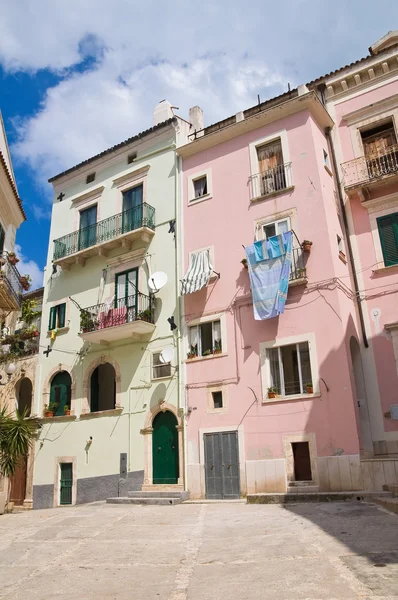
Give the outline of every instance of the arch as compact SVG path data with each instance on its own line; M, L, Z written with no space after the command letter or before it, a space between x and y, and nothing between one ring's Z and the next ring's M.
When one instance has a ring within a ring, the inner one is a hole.
M350 339L350 352L354 384L355 395L358 407L360 426L360 444L361 454L365 456L373 456L373 446L367 397L360 346L356 338L353 335Z
M116 405L116 373L112 364L106 362L98 365L91 374L90 383L90 396L89 398L90 412L96 412L115 409Z
M58 365L49 371L43 385L43 404L49 404L50 400L51 387L51 383L53 379L56 374L63 371L69 373L71 380L71 390L70 403L71 415L73 415L75 411L76 395L76 381L73 372L70 371L68 366L59 363Z
M121 408L121 372L119 364L111 357L106 355L102 355L92 361L86 369L83 379L82 390L83 394L82 403L82 413L90 413L90 399L91 377L94 371L99 365L107 363L113 367L115 372L115 404L114 408L119 409Z
M20 414L24 414L26 411L26 416L30 416L32 409L32 405L33 385L31 380L27 377L24 377L18 381L16 387L16 395L17 407Z
M70 410L71 400L71 396L72 380L70 374L66 371L60 371L52 377L50 388L50 403L54 405L54 416L63 416L65 413L63 408L68 405Z

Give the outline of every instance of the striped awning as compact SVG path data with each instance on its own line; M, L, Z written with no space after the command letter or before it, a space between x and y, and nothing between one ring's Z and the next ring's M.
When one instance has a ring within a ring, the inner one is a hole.
M184 278L181 281L181 295L189 294L198 291L208 284L208 282L213 272L213 268L211 264L209 250L208 249L191 254L190 263Z

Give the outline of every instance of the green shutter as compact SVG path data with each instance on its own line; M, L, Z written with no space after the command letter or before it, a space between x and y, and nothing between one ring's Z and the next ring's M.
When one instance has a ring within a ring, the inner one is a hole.
M389 266L398 264L398 213L392 214L378 218L377 222L383 255L385 266Z
M72 504L73 473L73 467L72 463L60 463L60 504L65 505Z
M58 305L58 327L61 328L65 326L65 325L66 303L61 303L63 304Z
M51 330L55 329L56 325L56 307L52 307L50 310L49 323L49 330Z

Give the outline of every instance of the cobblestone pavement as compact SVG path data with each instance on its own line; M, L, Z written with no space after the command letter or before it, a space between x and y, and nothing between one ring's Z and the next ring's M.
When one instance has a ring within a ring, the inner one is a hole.
M398 518L372 504L342 503L279 505L248 505L240 503L188 504L173 506L141 506L94 504L0 516L0 597L6 599L52 600L59 599L208 600L212 599L315 600L398 600Z

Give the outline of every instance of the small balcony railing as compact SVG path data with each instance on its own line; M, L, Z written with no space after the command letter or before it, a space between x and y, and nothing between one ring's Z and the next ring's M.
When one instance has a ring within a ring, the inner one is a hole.
M344 187L347 188L361 184L366 184L384 177L398 174L398 144L389 147L384 151L379 153L360 157L346 162L341 165L344 177Z
M8 310L16 310L21 307L23 288L21 282L21 276L14 264L11 263L7 252L5 251L0 254L0 308Z
M138 206L103 220L99 222L64 236L54 241L54 260L58 260L76 253L96 245L108 242L122 235L144 227L154 230L155 226L155 209L147 203L143 203Z
M251 199L253 200L257 198L279 192L291 187L291 162L279 165L275 168L252 175L249 177Z
M96 305L81 310L80 321L80 325L81 333L87 333L101 331L104 333L104 339L106 339L106 329L141 321L152 324L154 323L154 305L153 298L137 291L137 294L125 298L119 299L111 305L104 303Z
M300 248L293 248L292 253L292 257L290 275L289 280L290 282L299 280L306 279L305 253L304 253L303 249L299 247Z

